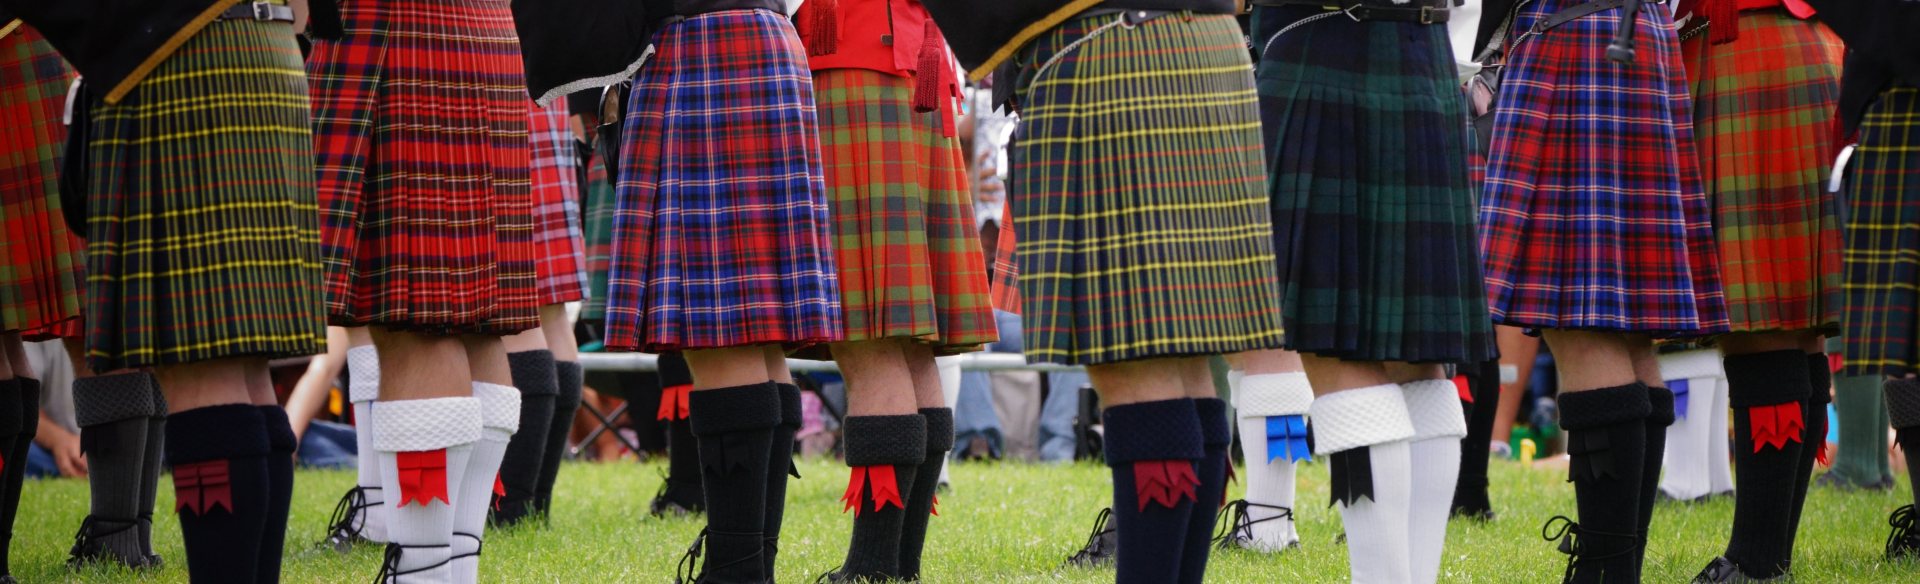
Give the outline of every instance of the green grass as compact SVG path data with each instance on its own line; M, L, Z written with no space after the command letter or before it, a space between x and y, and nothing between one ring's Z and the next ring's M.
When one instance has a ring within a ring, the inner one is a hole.
M942 516L934 521L927 582L1108 582L1111 571L1061 570L1057 564L1082 543L1093 517L1108 499L1108 477L1104 467L966 464L954 468L955 490L942 497ZM570 464L563 473L552 529L520 528L490 535L482 565L483 582L670 582L674 565L701 526L697 519L656 519L645 517L646 504L659 485L662 464ZM1573 509L1572 491L1562 471L1525 469L1514 463L1495 463L1492 475L1498 520L1487 524L1457 521L1451 525L1442 582L1554 582L1565 562L1539 534L1544 519ZM1815 489L1803 522L1796 571L1800 582L1920 582L1920 565L1881 560L1886 514L1910 499L1905 486L1889 493L1844 493ZM1339 582L1348 575L1345 548L1334 541L1340 529L1337 513L1328 507L1325 466L1311 465L1303 473L1300 529L1306 541L1300 550L1277 556L1237 551L1213 554L1209 582ZM63 567L69 545L87 506L87 487L81 480L29 482L16 529L12 566L22 582L126 582L137 578L124 570L93 568L74 574ZM848 474L845 467L824 461L802 463L806 479L793 481L780 561L780 581L801 584L838 565L843 556L850 521L837 504ZM346 556L312 550L338 495L354 481L353 472L303 471L299 476L284 572L286 582L370 582L381 558L379 549L367 546ZM1730 499L1698 505L1663 507L1655 516L1646 582L1684 582L1723 548L1731 517ZM168 567L139 581L185 582L185 563L168 487L162 488L156 540Z

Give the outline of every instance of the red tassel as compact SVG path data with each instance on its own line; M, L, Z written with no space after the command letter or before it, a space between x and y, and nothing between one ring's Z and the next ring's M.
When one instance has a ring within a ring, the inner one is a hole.
M664 388L659 406L656 415L657 420L666 421L683 420L689 417L689 405L690 393L692 389L690 385L678 385Z
M1471 404L1475 402L1470 387L1469 381L1465 375L1457 375L1451 380L1456 387L1459 400L1466 403Z
M931 514L934 516L939 516L938 508L939 502L937 494L934 494L932 498L932 504L930 508Z
M1733 42L1739 38L1739 13L1738 0L1704 0L1702 4L1709 23L1709 42L1714 45L1721 45Z
M442 449L422 452L400 452L395 455L399 472L400 506L404 506L411 502L416 502L423 506L429 505L435 500L450 504L447 484L446 451Z
M807 0L800 9L798 16L804 32L808 54L812 56L825 56L837 53L837 43L838 35L837 0Z
M888 504L904 510L904 504L900 492L895 468L891 465L853 466L847 491L843 495L843 511L852 510L857 518L861 510L863 497L873 500L873 511L880 511ZM866 490L870 483L871 491Z
M1134 463L1135 486L1139 509L1142 513L1150 502L1169 508L1177 506L1181 498L1197 501L1197 489L1199 482L1192 460L1162 460L1158 461L1138 461Z
M1823 467L1832 467L1829 451L1823 439L1822 443L1817 447L1815 452L1816 462Z
M926 113L941 109L938 102L946 61L945 43L940 30L933 20L929 18L925 21L922 43L915 72L915 88L912 98L912 105L915 112Z
M1803 442L1802 436L1805 426L1801 404L1798 401L1774 405L1750 407L1749 412L1751 427L1751 437L1754 443L1754 452L1758 453L1766 446L1772 446L1777 449L1783 449L1788 441Z
M233 509L229 462L225 459L205 462L175 465L173 469L173 479L176 491L176 511L183 509L202 516L223 505L231 513Z

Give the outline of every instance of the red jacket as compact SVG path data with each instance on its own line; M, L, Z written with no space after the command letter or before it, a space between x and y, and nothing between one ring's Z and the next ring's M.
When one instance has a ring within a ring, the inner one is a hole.
M959 97L959 80L943 36L919 0L807 0L796 15L796 26L809 53L811 70L818 71L832 69L864 69L915 79L914 106L917 112L942 110L951 136L955 100Z

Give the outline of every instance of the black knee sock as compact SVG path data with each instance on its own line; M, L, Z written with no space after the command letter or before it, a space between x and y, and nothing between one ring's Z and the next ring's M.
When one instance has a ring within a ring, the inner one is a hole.
M550 513L554 488L561 465L566 459L566 451L574 417L582 402L584 372L579 362L561 361L556 363L556 379L559 385L554 404L554 409L547 431L543 461L536 489L534 504L535 509L543 518Z
M772 382L751 385L693 391L689 398L691 430L697 436L707 503L707 523L702 581L717 584L766 582L762 557L766 501L767 472L773 432L782 419L779 391Z
M266 428L270 450L265 460L269 483L267 512L259 554L257 583L270 583L279 581L294 484L294 469L298 440L293 431L286 411L279 406L259 406Z
M191 580L196 583L252 582L258 575L263 532L266 528L270 494L267 458L270 450L267 427L258 408L251 405L219 405L184 411L171 416L168 430L166 456L172 471L178 512Z
M901 578L899 558L905 515L906 499L913 488L918 466L925 462L927 424L918 413L905 415L848 417L844 427L846 460L852 471L848 488L841 500L854 515L851 543L840 574L860 579L887 581Z
M1216 512L1224 504L1225 498L1227 469L1233 432L1224 400L1216 398L1200 398L1193 400L1203 439L1203 456L1197 463L1199 483L1194 512L1189 521L1184 549L1181 558L1180 582L1187 584L1199 584L1203 580L1211 549Z
M547 432L551 423L557 389L556 363L551 352L546 349L508 353L513 385L521 392L520 413L521 425L510 440L499 470L499 477L505 492L490 513L492 523L500 526L517 524L532 513L545 453Z
M1562 426L1567 432L1571 482L1575 485L1578 515L1577 549L1567 549L1567 540L1562 540L1562 551L1575 553L1570 583L1632 583L1640 581L1636 557L1640 489L1645 456L1652 456L1645 448L1645 424L1651 408L1646 386L1635 384L1560 394L1559 403Z
M29 448L36 437L40 407L40 383L34 378L16 377L19 387L19 399L22 425L8 457L20 464L14 464L0 472L6 485L5 492L9 494L4 506L0 506L0 540L7 544L0 547L0 566L10 565L10 546L24 484L24 475Z
M1469 388L1474 401L1462 404L1467 420L1468 433L1462 440L1461 464L1452 502L1452 514L1481 518L1492 511L1488 493L1489 450L1499 395L1499 364L1496 359L1477 364L1468 374Z
M934 510L939 475L954 442L953 412L950 408L924 408L919 410L927 425L925 459L918 468L914 479L912 492L908 496L905 522L903 526L899 564L902 578L911 581L919 581L924 549L931 517Z
M1891 426L1897 430L1897 439L1905 455L1911 485L1920 485L1920 381L1901 379L1884 383L1884 396ZM1920 486L1911 489L1915 505L1920 505Z
M88 456L91 506L84 530L88 532L73 550L73 561L111 560L133 567L147 563L147 552L141 545L139 526L148 447L150 421L154 413L150 375L141 372L77 379L72 387L76 419L81 428L82 451Z
M16 397L21 391L17 379L0 380L0 520L7 520L0 528L0 575L10 574L11 518L15 515L20 499L20 491L11 487L9 482L3 479L17 466L24 466L25 460L12 457L13 446L19 439L23 417L20 412L21 400Z
M800 388L791 384L776 384L781 396L781 423L774 429L768 461L767 508L763 531L763 563L765 573L771 578L775 571L778 543L784 518L788 477L798 475L793 466L792 454L795 436L803 421L800 400Z
M1786 544L1785 566L1790 571L1792 564L1792 555L1815 463L1824 450L1828 427L1827 407L1831 400L1832 391L1831 364L1825 353L1807 355L1809 386L1809 396L1805 403L1804 417L1806 427L1803 451L1796 469L1793 500Z
M1807 362L1800 351L1775 351L1725 357L1733 425L1736 504L1731 538L1725 556L1746 575L1760 579L1783 574L1788 555L1787 543L1791 516L1786 510L1793 503L1796 468L1806 446L1804 414L1809 385Z
M673 397L670 404L666 393L677 394L691 388L692 381L691 374L680 352L671 352L660 355L660 379L669 429L668 440L669 465L664 498L688 510L697 512L705 509L699 450L688 419L679 410L680 397ZM783 424L785 403L783 396L782 409Z
M1105 432L1105 454L1113 476L1114 493L1112 518L1118 540L1116 580L1121 584L1174 582L1179 581L1188 528L1195 513L1212 513L1212 509L1196 509L1200 486L1197 465L1205 455L1204 434L1192 399L1179 399L1109 406L1102 415Z
M156 379L148 374L154 415L148 419L145 452L142 462L142 476L138 509L139 515L138 531L142 553L147 556L150 564L157 566L161 561L154 551L152 544L152 526L159 482L164 466L165 433L169 408Z
M1676 421L1675 396L1669 389L1662 387L1648 387L1650 412L1645 421L1645 453L1639 491L1639 503L1637 527L1638 541L1635 557L1636 571L1643 571L1646 553L1649 543L1650 529L1663 460L1667 429Z

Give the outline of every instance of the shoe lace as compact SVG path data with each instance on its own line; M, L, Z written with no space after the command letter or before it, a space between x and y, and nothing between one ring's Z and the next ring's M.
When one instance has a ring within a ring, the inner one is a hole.
M1227 549L1236 542L1253 540L1252 526L1260 523L1284 519L1293 520L1293 510L1288 507L1258 504L1243 499L1229 502L1220 514L1228 519L1219 522L1223 531L1212 539L1217 549ZM1255 520L1251 518L1249 510L1254 507L1278 510L1278 515Z
M1574 575L1579 567L1590 562L1628 555L1634 551L1634 545L1622 546L1620 550L1604 554L1590 554L1585 550L1587 540L1597 537L1608 537L1626 539L1631 541L1639 539L1637 535L1605 532L1585 528L1566 516L1555 516L1547 521L1542 528L1542 538L1547 541L1558 541L1558 551L1569 556L1567 566L1563 575L1563 583L1570 583L1574 581ZM1558 531L1554 529L1558 525Z
M433 570L449 564L453 559L450 557L433 564L408 570L401 570L399 566L406 549L450 548L450 545L406 545L394 543L388 543L385 549L383 561L375 580L376 584L382 584L396 580L402 576Z
M452 534L457 537L463 537L471 539L475 542L475 547L473 551L469 553L454 555L449 558L450 561L469 557L479 557L482 553L484 546L484 540L479 536L474 534L456 531Z
M704 528L676 566L676 584L691 584L701 581L705 576L707 571L700 561L703 551L704 543L710 535L758 536L759 534L742 534L712 531L711 528ZM756 550L755 552L713 567L719 569L750 562L759 565L764 550Z
M341 542L362 539L366 516L363 511L380 504L368 501L367 491L380 489L376 487L355 486L347 491L337 503L329 521L328 534L324 540L318 543L318 547L328 547Z
M1916 536L1920 536L1920 532L1916 532L1916 507L1910 504L1897 509L1889 518L1888 523L1893 529L1886 543L1886 552L1889 557L1899 554L1902 548L1911 545Z
M70 551L71 558L84 560L94 552L90 549L98 546L96 539L114 535L133 529L137 526L137 522L105 518L89 515L83 519L82 523L74 538L74 544ZM110 530L96 531L96 527L104 525L118 525Z
M1104 508L1097 516L1094 526L1081 550L1077 552L1069 559L1069 563L1078 564L1089 560L1104 550L1100 543L1100 539L1102 535L1112 530L1108 527L1112 513L1111 508Z

